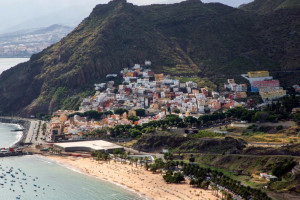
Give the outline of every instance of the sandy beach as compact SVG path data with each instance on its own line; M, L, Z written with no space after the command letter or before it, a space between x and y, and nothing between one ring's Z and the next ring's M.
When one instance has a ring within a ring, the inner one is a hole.
M212 191L193 188L190 187L188 183L176 184L166 184L161 175L162 174L154 174L150 171L146 171L144 167L134 165L124 164L119 163L121 162L110 161L110 163L100 162L91 159L91 158L72 157L46 156L49 158L64 166L76 169L83 173L105 180L110 181L128 188L133 190L137 193L143 196L147 199L162 200L201 200L215 200L219 199L216 196L212 195Z

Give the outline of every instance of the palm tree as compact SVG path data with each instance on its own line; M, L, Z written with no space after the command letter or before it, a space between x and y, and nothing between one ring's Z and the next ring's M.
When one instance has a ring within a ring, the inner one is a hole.
M49 147L49 153L52 154L53 154L53 150L54 148L53 147Z
M123 156L124 160L125 165L127 162L128 156L129 155L125 152Z
M147 157L144 158L145 162L145 167L147 171L149 167L148 162L149 158Z
M115 153L113 153L114 157L114 162L118 161L117 160L117 154Z
M221 192L222 196L221 195L221 199L224 199L224 197L226 194L224 190L222 188Z
M142 166L144 158L142 157L139 158L140 164L140 166Z
M110 163L111 157L108 153L107 159L110 165Z
M134 158L134 160L137 168L138 158Z
M101 159L100 155L98 153L95 159L98 163L99 163L99 162Z

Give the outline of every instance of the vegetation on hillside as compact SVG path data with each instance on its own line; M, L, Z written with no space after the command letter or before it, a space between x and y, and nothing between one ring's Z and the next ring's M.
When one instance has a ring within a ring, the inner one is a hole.
M240 8L246 11L257 12L255 13L264 14L269 14L275 11L282 9L291 8L295 7L300 6L300 2L297 0L256 0L248 4L242 5Z

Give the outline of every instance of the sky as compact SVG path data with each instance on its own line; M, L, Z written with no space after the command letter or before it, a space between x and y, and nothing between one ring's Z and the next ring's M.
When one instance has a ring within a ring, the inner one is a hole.
M54 24L66 24L70 25L75 26L83 19L89 15L89 14L95 6L96 4L106 3L110 0L0 0L0 32L11 32L19 29L40 27L42 25L48 26ZM183 1L181 0L126 0L129 2L138 5L144 5L160 3L174 3ZM244 3L248 3L253 0L203 0L201 1L206 3L211 2L218 2L232 6L236 7Z

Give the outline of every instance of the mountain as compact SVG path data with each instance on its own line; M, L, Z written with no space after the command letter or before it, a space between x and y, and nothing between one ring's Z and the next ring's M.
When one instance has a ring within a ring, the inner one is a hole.
M130 67L147 59L152 61L152 69L156 72L162 72L174 75L186 76L195 75L213 80L218 77L230 77L252 70L267 70L274 71L299 70L300 54L300 9L281 9L267 15L261 15L216 3L205 4L197 0L190 0L174 4L142 6L136 6L123 0L115 0L108 3L96 6L90 15L76 28L59 42L31 57L29 61L2 73L0 77L0 111L5 114L16 114L27 115L39 112L50 113L60 108L76 108L83 97L92 91L93 84L100 82L107 73L116 73L124 67ZM292 73L286 76L290 82L299 82L299 73Z
M89 15L95 5L97 0L90 0L86 2L82 5L77 5L78 1L74 2L67 0L58 4L59 0L53 1L48 1L44 2L34 1L29 2L27 1L12 0L7 3L0 1L0 22L1 26L0 29L0 33L14 32L26 29L36 29L42 27L46 27L50 26L54 24L61 24L67 26L76 27L83 19ZM17 8L15 5L18 4Z
M266 14L282 9L299 7L300 5L300 1L298 0L256 0L252 2L251 3L240 6L240 8L246 11L257 12L255 13L262 14Z
M52 44L57 42L64 37L74 29L67 26L57 25L53 25L48 27L36 29L27 29L15 32L10 33L0 34L0 57L29 57L33 54L41 51Z

